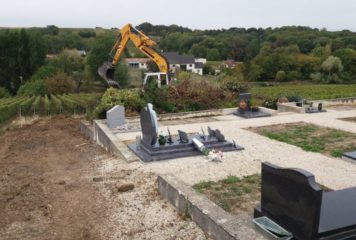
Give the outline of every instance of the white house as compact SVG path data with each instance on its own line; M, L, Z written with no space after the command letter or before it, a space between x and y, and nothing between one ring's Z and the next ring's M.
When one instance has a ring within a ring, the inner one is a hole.
M194 57L190 56L180 55L178 53L174 52L166 52L161 54L168 60L171 73L175 73L177 71L183 71L192 72L201 75L203 75L203 66L204 64L200 62L196 62Z
M198 63L206 64L207 63L207 59L205 58L195 58L195 62Z
M148 58L126 58L125 61L128 67L130 68L137 69L141 69L146 70L148 69L148 65L147 63L151 60Z

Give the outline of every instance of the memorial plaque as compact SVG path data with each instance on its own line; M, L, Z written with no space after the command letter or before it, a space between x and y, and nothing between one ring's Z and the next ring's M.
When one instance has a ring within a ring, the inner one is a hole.
M251 102L251 93L243 93L239 94L239 110L242 111L250 111L251 109L251 105L250 100Z
M178 130L178 132L181 144L182 143L189 143L189 138L186 132Z

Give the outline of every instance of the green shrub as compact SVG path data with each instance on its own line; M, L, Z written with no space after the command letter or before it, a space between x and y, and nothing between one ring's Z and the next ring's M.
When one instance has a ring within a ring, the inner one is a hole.
M104 94L94 112L95 117L104 117L106 112L107 111L113 107L117 105L121 105L126 107L124 108L129 111L134 111L139 112L145 104L145 102L142 98L139 91L135 90L122 89L120 90L113 88L109 88Z
M45 89L47 94L59 94L70 93L74 91L75 87L75 82L72 77L69 76L63 72L59 72L61 73L58 73L52 77L45 79L44 82Z
M2 87L0 87L0 98L7 98L11 96L9 92L6 88Z
M237 106L237 95L229 91L226 91L218 86L202 80L185 80L176 82L168 86L162 86L162 88L157 88L156 84L149 84L146 89L144 97L145 95L146 102L151 102L159 111L168 112L196 111L209 109L220 108L233 105Z
M283 71L281 70L277 72L275 80L279 82L285 81L286 79L286 75L285 71Z
M25 84L20 87L18 91L18 95L44 95L46 92L43 79L34 79L27 81Z

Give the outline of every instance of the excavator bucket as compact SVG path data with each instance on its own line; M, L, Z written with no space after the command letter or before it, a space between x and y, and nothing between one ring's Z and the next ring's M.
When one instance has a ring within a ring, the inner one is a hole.
M115 67L109 62L104 62L104 63L100 68L99 66L97 73L98 71L99 76L100 76L107 82L109 86L113 87L120 88L119 84L115 81L113 80L114 78Z

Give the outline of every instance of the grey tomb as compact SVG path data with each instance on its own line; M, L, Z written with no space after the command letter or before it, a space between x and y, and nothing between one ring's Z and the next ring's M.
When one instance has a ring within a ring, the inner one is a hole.
M125 125L125 108L122 106L118 105L107 111L106 115L107 119L107 124L110 129L113 129Z

